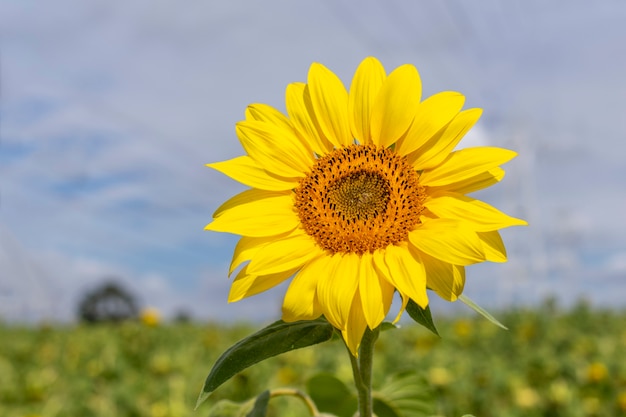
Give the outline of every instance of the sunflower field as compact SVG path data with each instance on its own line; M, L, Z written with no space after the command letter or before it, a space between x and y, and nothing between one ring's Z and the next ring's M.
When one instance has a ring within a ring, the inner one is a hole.
M197 323L147 324L128 322L120 325L19 327L0 323L0 415L10 417L112 416L165 417L223 415L215 408L219 401L244 402L270 388L293 387L320 398L320 386L332 387L350 396L351 369L341 339L277 356L246 369L219 388L207 401L194 411L197 396L214 361L233 343L255 331L256 326ZM414 395L427 405L419 416L459 417L468 413L477 417L590 416L626 416L626 311L592 309L583 302L564 312L548 302L538 309L500 312L496 315L510 330L504 331L480 317L468 314L461 318L435 318L441 339L414 323L380 333L374 371L374 389L384 381L401 381L406 372L416 371L420 382ZM280 397L270 401L269 416L293 416L308 415L305 407L296 399Z

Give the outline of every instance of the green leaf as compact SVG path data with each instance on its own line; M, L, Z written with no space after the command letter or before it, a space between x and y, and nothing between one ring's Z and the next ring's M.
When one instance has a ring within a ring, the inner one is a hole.
M435 412L435 400L431 389L425 379L414 372L410 371L403 373L394 375L386 381L383 387L373 393L374 407L374 413L379 417L424 417L433 415Z
M406 311L413 320L422 325L439 337L439 334L432 319L431 311L429 306L426 307L426 309L422 309L417 303L410 299L406 307Z
M269 390L266 390L257 397L254 404L253 409L245 417L265 417L267 413L268 404L270 399L270 394Z
M318 408L320 412L330 413L340 417L352 417L358 408L358 402L357 398L343 382L334 376L329 374L318 374L307 380L307 392Z
M281 320L273 323L261 330L235 344L220 356L213 366L205 382L196 404L196 408L218 387L236 374L249 367L268 358L293 350L324 342L332 338L334 328L324 319L286 323Z
M457 298L478 313L497 326L503 329L508 330L508 328L501 323L494 317L489 313L466 296L462 294Z

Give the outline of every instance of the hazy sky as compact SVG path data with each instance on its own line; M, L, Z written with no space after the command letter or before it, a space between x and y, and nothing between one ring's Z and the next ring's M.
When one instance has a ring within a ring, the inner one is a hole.
M70 318L80 295L106 277L116 277L149 304L168 314L183 308L200 317L246 319L278 317L283 288L232 305L225 302L230 282L226 274L236 237L203 231L217 205L244 188L203 165L242 154L233 128L249 103L263 102L284 110L284 89L289 82L304 81L311 62L322 62L348 83L357 65L367 55L377 56L389 71L402 63L412 63L420 70L425 96L444 90L458 90L467 96L466 107L482 107L485 114L466 142L513 148L521 155L507 166L507 178L480 197L510 213L528 219L532 226L504 232L511 262L468 267L466 294L488 306L501 307L513 303L531 303L553 293L564 303L584 295L597 305L625 305L626 283L626 195L624 191L626 141L626 3L622 1L406 1L291 0L239 1L143 1L125 2L66 0L53 2L0 0L0 316L13 319Z

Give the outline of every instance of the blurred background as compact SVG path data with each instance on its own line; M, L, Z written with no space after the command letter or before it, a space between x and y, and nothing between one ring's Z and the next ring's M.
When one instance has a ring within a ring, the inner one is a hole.
M520 156L506 166L507 178L479 196L507 213L527 219L531 226L503 231L510 262L468 267L466 294L488 308L537 305L549 295L565 306L583 298L595 306L623 306L626 287L625 157L626 143L626 24L626 3L618 0L595 2L581 1L376 1L321 0L313 2L287 0L245 1L144 1L126 2L63 0L53 2L0 0L0 320L27 322L73 320L84 295L113 281L138 297L138 304L156 308L165 317L183 316L226 321L277 319L285 286L235 304L227 304L227 269L237 237L202 231L219 204L244 188L203 165L243 154L233 128L248 104L262 101L284 111L284 90L289 82L304 81L311 62L322 62L348 83L359 62L369 54L378 57L389 71L405 62L415 65L421 74L425 96L451 89L467 95L466 107L483 107L484 115L462 145L489 145L515 149ZM447 311L455 307L435 300L435 309Z

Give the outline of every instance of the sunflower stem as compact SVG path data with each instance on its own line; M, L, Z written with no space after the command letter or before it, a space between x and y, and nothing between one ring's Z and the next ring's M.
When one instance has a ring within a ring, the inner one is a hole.
M379 334L379 328L372 330L367 328L363 336L360 346L358 359L349 352L353 373L354 380L358 395L358 417L373 417L372 382L372 376L373 362L374 346Z

